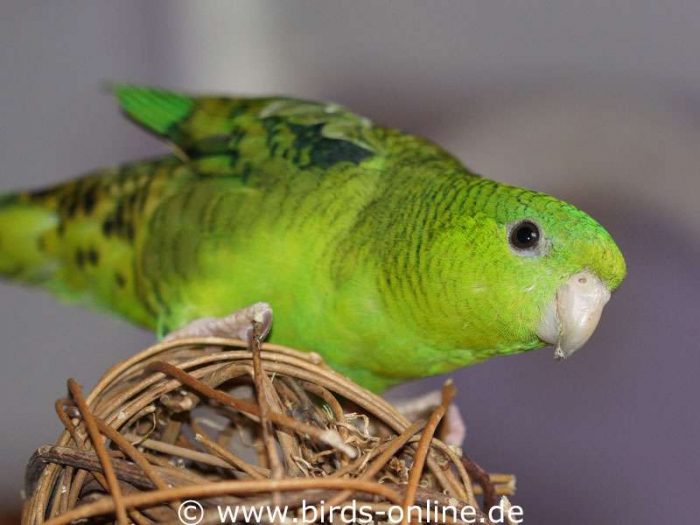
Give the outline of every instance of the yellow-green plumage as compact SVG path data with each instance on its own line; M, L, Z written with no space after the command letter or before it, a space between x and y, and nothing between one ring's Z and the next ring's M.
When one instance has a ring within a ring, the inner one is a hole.
M221 316L257 301L269 301L276 315L271 340L322 353L330 363L371 388L379 389L405 379L437 373L499 355L544 346L534 332L543 310L562 281L580 269L592 270L613 290L624 277L624 260L608 233L588 215L552 197L492 182L472 174L444 150L420 138L378 126L337 106L282 98L240 99L189 96L147 88L122 86L115 89L124 112L136 122L174 144L176 154L98 172L48 190L12 195L0 200L0 272L21 281L40 284L68 298L85 300L164 333L202 316ZM523 218L538 221L546 238L546 254L523 257L508 245L508 225Z

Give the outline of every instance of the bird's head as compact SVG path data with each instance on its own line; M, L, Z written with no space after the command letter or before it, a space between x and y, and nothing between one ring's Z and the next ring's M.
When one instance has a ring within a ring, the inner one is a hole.
M468 190L463 213L457 213L456 223L435 240L438 252L446 256L443 262L444 290L448 308L462 324L459 328L465 339L460 346L481 347L485 352L489 346L499 347L501 352L508 353L549 344L555 345L555 358L568 357L586 342L597 326L603 307L624 278L626 271L624 258L611 236L598 222L577 208L548 195L483 180Z

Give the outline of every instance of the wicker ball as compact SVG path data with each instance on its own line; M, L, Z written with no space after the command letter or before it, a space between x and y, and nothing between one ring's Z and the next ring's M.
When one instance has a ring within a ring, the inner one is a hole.
M196 338L158 344L109 369L87 398L73 379L68 381L68 398L56 401L56 412L66 429L55 444L38 448L27 467L23 524L88 522L155 523L193 522L197 512L203 512L201 523L220 523L219 508L227 506L258 508L273 505L288 509L290 519L313 511L323 521L331 507L350 503L366 505L375 524L386 521L386 508L432 503L436 509L444 506L481 508L492 505L496 495L513 493L513 476L487 475L461 452L433 436L454 392L450 383L443 390L443 402L424 419L411 423L386 401L327 367L319 356L275 345L216 338Z

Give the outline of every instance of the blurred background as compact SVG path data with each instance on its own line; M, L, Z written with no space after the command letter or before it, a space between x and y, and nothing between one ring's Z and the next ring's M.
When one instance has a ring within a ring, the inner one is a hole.
M700 472L700 419L698 415L700 352L696 334L700 310L700 3L689 0L659 2L619 1L322 1L50 1L3 0L0 6L0 191L45 185L91 169L163 151L165 147L125 121L101 86L107 80L140 82L193 91L291 95L339 102L374 120L430 137L458 155L472 169L491 178L554 194L587 210L610 230L626 255L630 276L607 307L600 327L586 348L564 363L554 363L550 349L496 360L454 373L468 427L467 451L488 470L517 473L518 491L513 503L523 505L528 524L696 523ZM153 336L111 318L59 304L43 293L0 284L3 365L0 374L0 507L10 523L20 506L24 464L36 447L54 440L61 428L53 412L53 400L65 394L65 380L71 376L90 387L107 367L153 341ZM439 385L439 377L401 389L422 392Z

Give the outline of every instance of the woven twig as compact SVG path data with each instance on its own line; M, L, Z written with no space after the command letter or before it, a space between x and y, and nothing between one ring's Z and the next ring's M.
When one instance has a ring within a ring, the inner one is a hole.
M86 399L75 380L69 380L69 398L56 403L57 414L66 429L55 445L39 448L27 468L26 491L28 496L22 523L58 525L98 517L120 523L178 523L177 511L180 500L197 499L206 507L216 505L262 506L284 505L294 514L303 503L321 508L357 500L378 512L390 504L405 506L432 501L444 506L479 508L478 494L486 494L489 506L496 495L511 495L515 480L509 475L487 475L470 459L432 437L455 392L451 383L444 386L443 401L426 421L410 422L385 400L369 392L328 368L316 354L303 353L273 344L262 344L254 337L248 342L216 338L185 339L156 345L110 369Z

